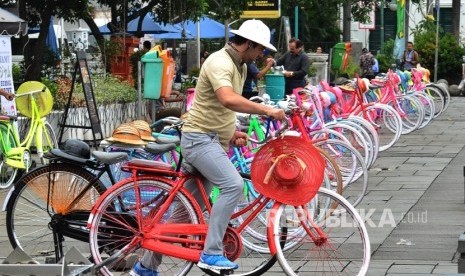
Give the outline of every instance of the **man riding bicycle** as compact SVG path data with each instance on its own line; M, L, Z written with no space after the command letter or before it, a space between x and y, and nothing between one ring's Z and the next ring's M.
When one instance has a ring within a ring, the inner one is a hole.
M284 119L285 115L283 110L255 103L241 96L247 72L247 64L252 62L263 53L265 49L276 51L275 47L270 43L270 30L261 20L247 20L236 30L231 31L235 35L225 47L214 53L203 63L195 90L195 96L193 104L184 123L181 141L181 148L184 159L201 173L205 179L204 184L207 191L214 185L220 189L220 194L211 211L208 231L203 251L198 266L205 269L226 270L238 268L238 265L227 259L223 254L223 240L230 218L242 195L243 187L243 179L229 159L226 152L230 146L246 146L248 135L235 130L236 112L265 115L280 120ZM158 275L156 269L160 259L147 253L131 272L131 275Z

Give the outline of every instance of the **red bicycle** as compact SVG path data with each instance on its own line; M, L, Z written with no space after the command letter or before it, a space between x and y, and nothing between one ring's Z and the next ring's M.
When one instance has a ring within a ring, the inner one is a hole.
M262 275L278 260L287 275L295 275L303 271L311 275L338 271L337 275L366 275L370 258L370 245L364 222L353 207L339 194L321 187L324 163L319 151L299 137L284 136L270 141L256 153L252 166L252 176L254 187L262 194L249 203L246 198L232 218L223 241L225 256L239 264L239 269L234 272L238 275ZM211 205L199 175L185 171L177 171L165 163L143 160L132 160L123 168L132 175L113 186L103 194L93 208L87 225L90 230L90 247L95 266L103 275L112 275L113 270L130 256L141 257L149 251L153 252L152 256L158 264L158 275L187 275L194 264L199 261L208 227L208 215L211 209ZM254 228L254 223L262 223L257 217L264 211L268 212L267 242L256 240L269 246L267 254L242 246L242 235L251 235L247 228ZM204 270L211 275L219 275L227 272ZM191 191L196 186L197 198ZM272 208L266 209L274 201Z

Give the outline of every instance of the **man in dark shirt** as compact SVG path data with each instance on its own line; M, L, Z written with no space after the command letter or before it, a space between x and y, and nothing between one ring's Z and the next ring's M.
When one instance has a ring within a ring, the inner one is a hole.
M243 96L248 99L249 99L253 96L257 96L258 95L257 90L253 88L257 85L257 80L262 78L271 68L273 65L273 59L271 58L267 58L265 62L265 67L261 70L257 67L255 62L248 64L247 65L247 75L246 80L244 84L242 95Z
M299 87L303 87L307 84L305 78L308 72L309 66L309 59L307 55L303 49L303 43L299 39L295 38L291 38L289 42L289 48L290 50L279 59L276 64L278 66L284 66L285 86L285 94L288 95L292 94L292 90Z

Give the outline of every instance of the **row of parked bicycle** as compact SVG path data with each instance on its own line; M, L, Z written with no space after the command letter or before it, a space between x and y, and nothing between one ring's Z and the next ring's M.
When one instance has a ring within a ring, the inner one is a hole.
M364 222L354 207L362 201L368 187L368 170L374 163L379 153L393 146L400 136L424 127L447 108L451 97L441 85L425 84L421 71L413 70L410 74L390 71L370 82L363 79L348 80L334 87L324 83L295 90L294 94L276 103L271 102L266 94L250 99L265 104L274 104L287 111L287 121L279 122L253 115L238 114L237 127L250 134L248 146L231 148L228 154L244 179L244 196L232 218L224 240L225 256L239 264L236 275L260 275L275 267L276 260L287 275L323 275L329 273L340 275L366 275L370 261L370 242ZM7 232L12 247L18 247L35 258L53 257L57 263L72 245L95 263L94 269L105 276L128 271L148 250L157 253L159 275L187 275L199 258L207 229L209 212L220 190L207 191L203 186L201 177L190 168L183 165L179 144L182 121L177 118L165 118L151 125L141 120L117 127L105 146L105 151L91 151L87 144L76 140L67 140L61 149L54 149L48 152L49 163L25 173L10 191L5 202ZM194 196L184 185L197 185L199 193ZM162 134L151 131L161 124L166 125ZM208 275L221 275L229 272L205 270ZM285 164L294 164L290 173ZM263 185L265 175L269 175L267 185ZM198 201L202 201L206 207L201 209Z

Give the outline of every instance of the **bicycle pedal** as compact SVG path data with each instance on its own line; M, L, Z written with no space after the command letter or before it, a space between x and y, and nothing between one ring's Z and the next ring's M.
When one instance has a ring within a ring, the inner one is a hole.
M233 269L229 269L227 270L222 270L218 271L220 272L220 275L230 275L234 274L234 270Z

